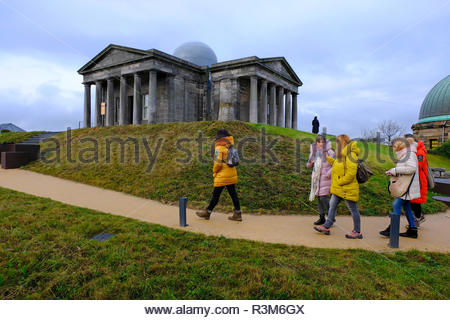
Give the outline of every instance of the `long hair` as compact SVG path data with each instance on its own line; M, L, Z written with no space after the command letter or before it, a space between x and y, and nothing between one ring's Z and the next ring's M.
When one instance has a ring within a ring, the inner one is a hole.
M345 134L340 134L336 139L336 150L337 158L340 160L342 160L343 156L342 151L348 144L350 141L350 140L349 136Z
M413 144L415 141L413 137L407 137L405 134L405 137L398 137L393 139L392 143L392 147L395 152L399 151L405 148L409 148L411 144Z

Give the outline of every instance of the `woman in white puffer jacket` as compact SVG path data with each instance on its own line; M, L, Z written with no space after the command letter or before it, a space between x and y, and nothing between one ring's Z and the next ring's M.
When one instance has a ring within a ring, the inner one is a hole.
M411 138L398 138L393 140L392 146L397 156L398 160L396 167L391 169L386 172L386 175L390 176L407 175L413 175L413 179L408 191L402 196L395 199L393 203L394 214L402 215L401 214L402 207L409 224L406 232L400 234L400 236L414 238L418 238L417 229L414 219L414 215L411 209L411 199L421 198L417 156L416 157L417 147L417 143ZM390 226L385 230L380 232L381 235L388 236L390 235Z

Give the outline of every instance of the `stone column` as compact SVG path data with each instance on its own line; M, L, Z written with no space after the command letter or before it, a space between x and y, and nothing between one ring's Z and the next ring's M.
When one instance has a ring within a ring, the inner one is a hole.
M194 114L195 112L193 107L192 109L192 105L189 104L190 81L184 79L184 89L183 94L184 92L183 107L183 121L187 121L185 122L191 121L195 118Z
M219 86L219 104L218 121L230 121L234 120L235 111L233 107L233 99L232 84L231 79L221 79Z
M120 111L119 118L119 124L122 125L128 124L127 109L127 85L125 76L121 76L120 79L120 102L119 113Z
M257 81L258 81L256 76L251 76L250 79L250 99L249 122L256 123L257 123L258 119L258 108L257 101L258 103L257 94Z
M293 91L292 96L292 128L296 130L298 130L298 114L297 99L298 93L294 93Z
M284 88L282 87L278 87L278 95L277 112L276 110L277 116L277 126L283 126L284 118L284 111L283 102Z
M142 103L141 82L141 77L138 73L134 73L134 79L133 100L133 124L137 125L142 123Z
M91 91L90 84L84 84L84 128L90 128L91 126Z
M109 78L108 80L107 78L106 108L107 108L106 113L106 126L112 126L114 123L114 82L113 78Z
M102 125L101 106L102 98L101 93L102 95L102 82L100 81L96 81L95 84L96 88L95 111L95 126L98 127Z
M258 112L258 122L263 124L267 124L267 80L263 79L261 80L260 95L260 104Z
M269 106L269 124L272 125L276 125L276 87L274 83L270 83L269 88L270 93Z
M185 81L183 77L181 76L175 76L174 79L175 96L174 111L174 121L180 122L185 121L185 88Z
M291 92L288 90L286 90L285 97L285 126L286 128L290 128L292 127L292 123L291 100Z
M152 69L149 73L149 96L148 117L148 123L156 123L157 109L157 71L153 70Z
M175 84L174 75L170 74L167 75L167 80L168 108L168 122L174 122L175 120Z
M210 92L210 96L209 103L210 108L207 108L207 113L208 115L207 120L217 120L219 116L220 106L220 87L221 81L214 81L213 80L212 85Z
M234 78L232 79L231 80L231 85L232 95L231 99L234 111L233 120L239 119L240 109L240 83L238 78Z

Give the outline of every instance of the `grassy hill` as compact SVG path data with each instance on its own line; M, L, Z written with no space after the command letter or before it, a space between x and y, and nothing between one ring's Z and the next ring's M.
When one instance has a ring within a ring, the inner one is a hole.
M5 132L0 134L0 144L3 143L17 143L22 142L32 137L41 133L43 133L43 131L33 131L31 132Z
M285 128L236 122L204 121L206 122L175 123L135 126L131 125L72 130L69 137L65 132L55 136L59 149L55 150L56 140L49 141L40 146L42 151L47 150L45 158L30 164L25 168L35 171L127 193L170 203L177 202L179 197L185 196L189 198L188 206L198 208L206 206L210 198L213 186L211 149L216 131L220 128L226 128L232 133L242 156L242 164L238 167L239 181L237 188L244 212L283 214L315 214L317 209L316 203L308 201L311 170L305 167L309 152L309 145L314 139L314 135ZM382 173L393 165L388 146L380 146L379 157L376 152L377 146L373 144L361 145L362 155L367 154L367 161L376 174L365 184L361 185L360 212L365 215L386 215L391 209L392 200L387 191L387 177ZM424 212L429 213L446 210L446 206L431 199L430 193L430 200L424 207ZM433 166L450 168L450 160L434 155L429 158L429 163ZM218 210L231 211L232 205L228 195L223 194L218 206ZM339 210L348 214L344 205ZM117 143L120 138L123 144Z
M449 254L413 251L391 254L360 250L316 249L312 248L270 244L201 235L67 205L54 201L0 188L0 299L444 299L450 299L449 274ZM104 242L96 242L88 239L102 232L114 233L114 237Z

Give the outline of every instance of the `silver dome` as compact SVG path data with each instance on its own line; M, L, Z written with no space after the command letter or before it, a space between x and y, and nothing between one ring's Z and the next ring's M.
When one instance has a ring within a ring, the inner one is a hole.
M201 42L187 42L175 49L173 55L177 57L188 61L200 66L209 66L213 64L217 63L217 58L213 50L207 45Z

